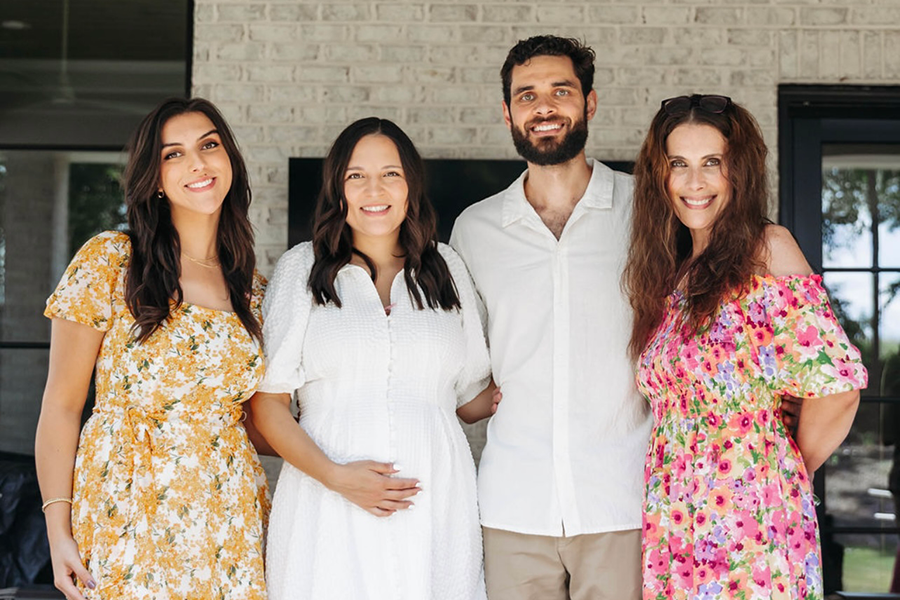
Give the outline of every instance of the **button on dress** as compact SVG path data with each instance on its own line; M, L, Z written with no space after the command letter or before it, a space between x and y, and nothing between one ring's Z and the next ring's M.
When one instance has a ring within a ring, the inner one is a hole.
M408 295L402 270L393 281L389 316L366 269L348 264L338 272L334 285L343 307L314 305L306 284L314 258L311 244L303 243L286 253L279 261L264 304L266 352L270 366L260 390L275 393L298 392L301 426L330 459L340 464L363 459L395 463L401 470L398 476L418 478L423 491L412 499L416 507L385 517L374 516L285 462L276 487L268 544L267 578L271 600L420 600L484 600L481 534L478 519L475 471L471 451L454 411L482 390L489 381L489 360L476 298L465 265L447 245L439 245L459 293L462 310L418 309Z
M129 238L121 232L105 232L89 240L75 256L48 302L45 316L80 322L105 333L96 364L96 393L93 413L83 428L77 450L73 484L72 531L86 566L97 582L96 590L81 589L88 600L212 600L266 600L262 547L268 502L265 475L241 421L241 403L250 398L264 371L261 349L233 313L186 304L174 309L169 320L143 344L135 343L131 330L134 320L124 301L124 279L131 252ZM255 277L251 307L259 314L264 282Z

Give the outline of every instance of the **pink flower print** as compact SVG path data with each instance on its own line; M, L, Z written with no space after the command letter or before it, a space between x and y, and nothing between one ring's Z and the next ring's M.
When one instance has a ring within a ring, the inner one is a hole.
M802 361L811 360L815 358L819 353L819 349L823 347L823 343L819 335L819 330L815 327L810 325L799 330L796 335L797 339L797 343L799 347L798 352L802 358Z
M730 460L727 459L723 459L719 461L717 469L719 476L727 476L731 472L732 468L732 464Z
M700 363L698 358L699 354L696 343L690 343L683 346L680 354L685 366L688 370L693 371L697 369Z
M749 413L744 412L740 413L737 413L729 419L728 427L736 436L743 437L751 430L753 422L752 416Z
M671 513L670 517L673 524L679 527L684 521L685 517L684 513L680 510L674 509Z

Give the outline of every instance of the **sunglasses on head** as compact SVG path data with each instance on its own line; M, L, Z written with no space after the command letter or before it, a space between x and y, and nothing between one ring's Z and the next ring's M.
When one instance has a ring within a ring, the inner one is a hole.
M695 94L691 96L682 96L670 98L662 101L661 107L668 115L675 116L683 114L696 107L707 112L715 114L721 114L732 102L730 97L719 95L703 95Z

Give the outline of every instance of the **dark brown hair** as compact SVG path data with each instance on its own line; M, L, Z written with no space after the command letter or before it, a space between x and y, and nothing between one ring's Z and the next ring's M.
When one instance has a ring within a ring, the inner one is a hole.
M540 35L519 41L509 52L504 63L501 68L501 77L505 104L509 106L511 102L511 87L512 71L515 66L523 65L535 56L566 56L571 59L576 76L580 82L582 94L585 98L592 91L595 71L594 61L595 57L594 51L577 39L571 38L564 38L551 35Z
M168 198L159 198L162 151L161 130L171 118L188 113L202 113L213 123L231 163L232 185L223 203L217 233L217 255L228 287L233 309L248 332L257 339L261 339L261 326L250 307L255 260L253 231L248 216L251 195L246 167L233 135L224 118L211 102L201 98L170 98L158 105L140 124L128 144L129 158L124 174L127 217L132 253L126 276L126 303L135 319L134 331L136 340L143 343L169 318L172 300L177 308L184 299L179 280L181 272L179 235L172 222Z
M419 309L439 307L446 310L460 307L458 295L448 267L439 252L435 211L426 196L424 164L412 141L398 126L389 120L370 117L356 121L343 130L332 146L323 164L323 185L317 201L313 227L313 244L315 259L309 278L309 288L316 302L321 305L331 302L340 307L341 301L334 287L334 281L339 270L350 261L354 252L366 262L374 282L377 276L375 265L365 254L353 248L352 230L346 222L347 206L344 195L345 174L354 148L363 137L370 135L382 135L390 139L398 150L408 188L407 213L399 231L399 242L405 253L404 275L408 293Z
M720 113L709 112L694 104L691 108L673 115L661 108L654 117L635 164L635 184L630 243L623 284L633 309L633 324L629 350L631 358L637 358L662 320L666 299L678 284L677 277L685 277L686 327L694 334L708 326L722 301L745 290L752 273L762 268L768 196L766 166L767 149L757 122L747 110L732 102ZM719 131L726 141L723 169L730 184L730 199L723 207L711 229L708 245L700 255L691 261L692 246L690 232L679 220L667 191L667 181L670 169L666 149L667 138L676 127L686 123L708 125Z

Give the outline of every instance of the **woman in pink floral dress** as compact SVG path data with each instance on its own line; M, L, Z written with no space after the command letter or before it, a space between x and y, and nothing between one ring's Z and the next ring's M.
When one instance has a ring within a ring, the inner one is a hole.
M753 116L726 97L693 95L665 100L654 119L637 161L631 246L624 278L634 312L631 352L638 362L638 386L652 404L655 424L645 466L643 569L645 599L774 599L823 598L821 559L810 477L849 432L867 375L859 356L836 320L819 277L811 269L788 231L767 221L766 147ZM792 439L780 416L783 396L804 397L796 438Z

